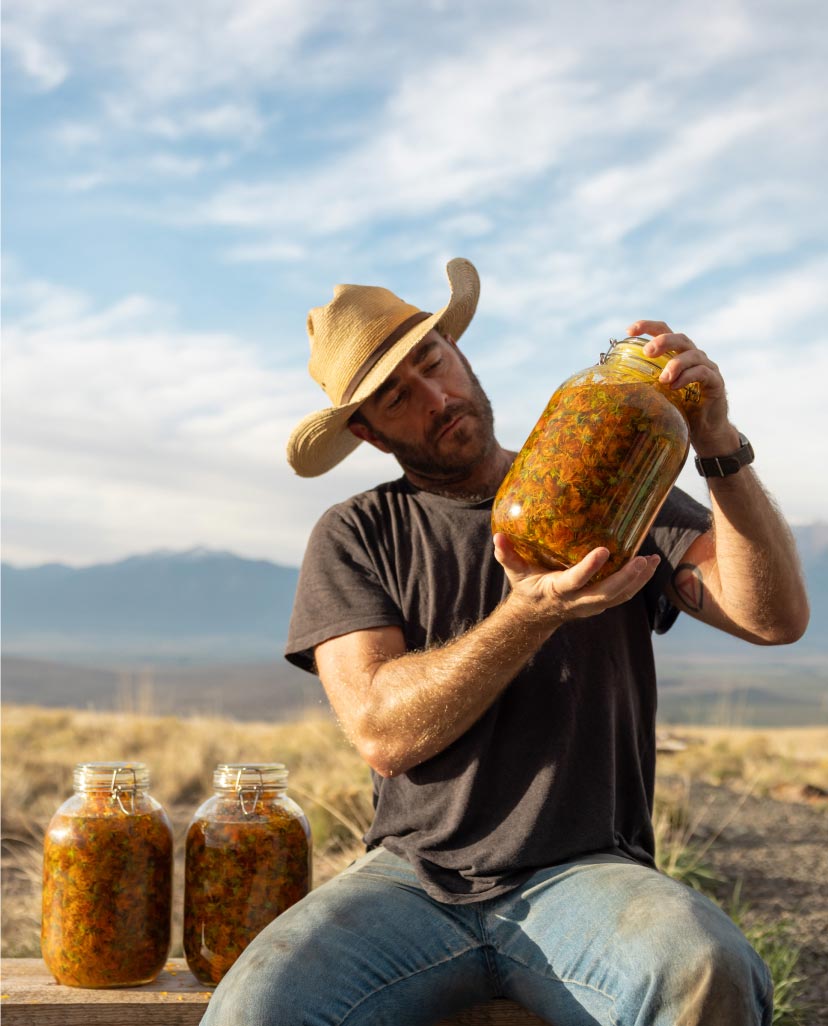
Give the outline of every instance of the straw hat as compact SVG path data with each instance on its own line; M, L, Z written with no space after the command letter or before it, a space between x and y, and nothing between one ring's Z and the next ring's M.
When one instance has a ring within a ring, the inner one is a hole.
M473 317L479 297L479 279L475 267L467 260L456 258L449 262L446 269L451 291L449 302L435 314L427 313L403 301L387 289L372 286L338 285L334 287L334 298L327 306L314 308L308 315L307 326L311 352L308 371L331 399L332 405L307 416L293 430L287 445L288 461L299 476L317 476L331 469L357 447L359 441L347 427L348 418L388 377L413 348L435 327L457 339L461 336Z

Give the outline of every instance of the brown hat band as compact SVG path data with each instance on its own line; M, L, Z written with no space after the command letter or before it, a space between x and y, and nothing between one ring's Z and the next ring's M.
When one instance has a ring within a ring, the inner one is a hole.
M372 368L384 354L412 328L417 324L431 317L431 313L420 311L405 320L380 343L356 371L342 397L339 405L343 406L349 403L353 395L361 383Z

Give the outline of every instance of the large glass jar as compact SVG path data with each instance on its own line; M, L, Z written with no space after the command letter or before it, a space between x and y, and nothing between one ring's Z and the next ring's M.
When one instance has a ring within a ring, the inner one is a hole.
M686 406L699 401L698 385L673 390L657 381L671 355L649 358L642 351L648 339L635 337L612 342L598 364L573 375L556 390L506 476L493 502L492 531L506 534L521 557L552 569L570 568L597 546L607 546L611 557L594 579L608 577L635 554L687 458L689 433Z
M46 966L60 984L89 988L132 986L152 981L164 966L170 947L173 841L171 825L161 805L148 793L149 773L142 763L105 762L76 765L74 772L74 795L62 804L49 822L44 843L41 948Z
M280 763L266 764L219 764L213 773L214 795L198 808L187 831L185 862L184 951L190 969L203 984L216 985L253 938L272 920L308 893L311 885L311 836L309 824L301 808L286 793L288 770Z

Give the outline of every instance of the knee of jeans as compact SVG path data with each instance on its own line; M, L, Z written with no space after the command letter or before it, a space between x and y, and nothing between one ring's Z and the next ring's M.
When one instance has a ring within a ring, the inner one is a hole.
M682 965L678 975L671 980L671 992L677 1011L675 1022L693 1026L749 1026L771 1022L773 988L767 969L746 942L740 947L713 942L699 945L694 956Z
M665 906L630 948L630 957L635 958L646 979L646 986L656 1005L673 1005L676 1010L676 1022L709 1026L735 1026L742 1023L765 1022L772 1000L772 985L767 967L729 917L714 904L694 894L671 909Z
M266 948L253 943L241 956L220 983L211 998L201 1026L272 1026L277 1023L281 1026L297 1026L303 1022L308 1002L308 977L291 957L279 958L280 942L275 941ZM290 955L290 945L284 945L286 957Z

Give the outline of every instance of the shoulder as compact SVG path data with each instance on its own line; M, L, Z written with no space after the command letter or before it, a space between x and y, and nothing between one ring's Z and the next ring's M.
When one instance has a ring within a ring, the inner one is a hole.
M378 485L334 504L323 513L311 531L306 548L305 561L323 562L335 553L345 560L356 557L358 553L374 553L405 531L412 521L412 500L411 490L404 478Z
M329 507L320 519L320 522L330 519L345 518L355 513L385 508L390 504L396 504L409 498L412 490L404 477L391 481L382 483L364 491L355 494Z
M332 505L321 515L314 528L314 533L336 530L340 526L354 526L366 521L387 519L389 515L410 503L411 491L404 478L383 483L349 497Z

